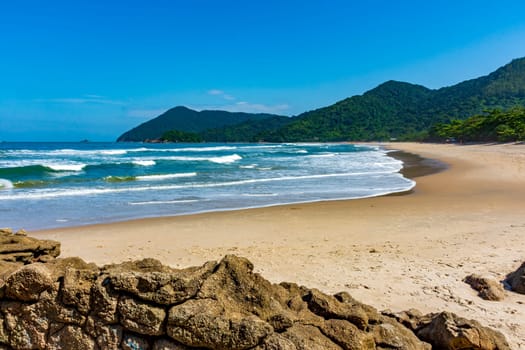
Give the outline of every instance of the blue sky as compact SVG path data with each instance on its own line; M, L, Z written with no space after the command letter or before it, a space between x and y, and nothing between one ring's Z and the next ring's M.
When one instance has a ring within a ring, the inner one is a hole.
M306 1L218 1L205 0L139 1L3 1L0 5L0 141L77 141L83 139L109 142L128 129L178 104L197 109L223 109L232 111L267 112L290 115L328 105L347 97L364 92L387 80L393 79L438 88L487 74L515 58L525 56L525 1L497 1L379 1Z

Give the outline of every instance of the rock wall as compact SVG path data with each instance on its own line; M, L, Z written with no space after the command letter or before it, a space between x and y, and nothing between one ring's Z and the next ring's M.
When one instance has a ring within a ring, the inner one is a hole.
M253 266L248 260L231 255L225 257L219 262L209 262L201 266L182 269L173 269L151 259L99 267L76 258L56 259L59 249L58 243L45 242L56 247L42 254L41 244L23 259L6 262L0 275L0 349L163 349L267 349L431 349L432 347L446 349L509 349L506 341L500 333L481 326L477 322L465 320L449 313L422 316L415 311L392 315L380 313L372 307L356 301L347 293L329 295L291 283L272 284L253 272ZM14 239L15 235L5 232L0 235Z

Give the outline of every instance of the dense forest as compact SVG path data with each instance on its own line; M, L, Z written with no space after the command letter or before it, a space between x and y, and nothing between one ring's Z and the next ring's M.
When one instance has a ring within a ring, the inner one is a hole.
M167 132L173 130L198 134L208 129L221 128L229 125L240 124L249 121L263 120L272 117L276 115L220 111L196 111L182 106L178 106L169 110L155 118L148 121L122 134L117 140L119 142L133 142L149 140L159 140Z
M478 117L488 110L505 111L517 106L525 106L525 57L515 60L486 76L462 82L453 86L433 90L420 85L394 81L388 81L363 94L348 98L326 107L303 113L294 117L285 117L266 114L232 113L220 111L206 111L198 112L182 107L178 107L123 134L118 141L141 141L146 139L159 138L167 131L174 130L199 134L200 140L208 142L254 142L349 141L416 140L428 138L430 134L436 136L437 128L453 121L454 125L474 115Z
M202 142L204 142L202 138L199 134L195 133L176 130L171 130L166 132L160 137L160 141L169 142L197 143Z
M490 109L507 109L517 105L525 106L525 58L517 59L486 76L466 81L450 87L432 90L419 85L393 81L386 82L360 96L354 96L327 107L304 113L294 118L292 122L278 130L263 133L260 137L268 141L332 141L355 140L367 141L396 139L401 140L421 139L434 124L464 119Z
M521 141L525 141L525 107L516 107L506 111L496 110L488 111L483 114L472 116L464 120L454 120L449 123L439 123L430 128L427 138L428 141L471 142L500 142Z

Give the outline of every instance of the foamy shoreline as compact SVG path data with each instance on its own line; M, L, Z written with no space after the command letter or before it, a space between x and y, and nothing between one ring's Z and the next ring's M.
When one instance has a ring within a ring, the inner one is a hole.
M275 282L292 281L328 292L347 291L358 299L382 309L402 310L414 307L426 312L449 310L467 318L473 318L504 333L514 349L525 348L525 296L508 292L503 302L483 301L462 279L470 273L484 274L500 280L525 260L523 207L525 195L525 145L475 145L469 146L402 143L394 143L383 146L443 161L450 166L447 171L416 178L417 184L412 194L405 196L389 196L355 200L311 203L173 217L135 220L120 223L51 230L31 233L37 237L57 239L62 243L62 256L76 256L101 264L151 256L173 266L188 266L219 259L225 254L232 253L249 258L263 276Z
M393 159L377 147L356 146L346 143L290 144L236 144L227 147L221 144L177 145L166 144L150 148L110 143L91 145L72 145L67 148L58 143L35 143L32 147L12 144L3 145L8 157L0 162L0 185L4 176L10 190L0 191L0 208L5 226L35 230L107 223L137 219L244 209L321 201L364 198L409 190L415 183L399 175L403 161ZM50 163L61 165L65 170L51 170ZM79 167L75 172L71 167L73 163ZM28 218L26 212L34 213ZM147 167L144 162L153 162Z

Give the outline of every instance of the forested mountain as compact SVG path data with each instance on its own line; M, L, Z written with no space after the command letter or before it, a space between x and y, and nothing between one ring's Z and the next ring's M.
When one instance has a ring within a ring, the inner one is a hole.
M238 124L213 129L209 129L202 132L200 134L203 140L210 142L255 142L264 141L266 133L273 133L279 130L292 121L293 118L281 116L272 116L264 119L254 119Z
M410 131L414 132L420 130L426 126L422 120L418 118L418 112L417 107L425 101L431 93L430 89L417 85L393 81L388 81L362 95L349 98L330 106L301 114L280 130L266 133L260 136L267 141L328 141L386 139Z
M348 98L330 106L301 114L281 130L264 133L260 137L268 141L329 141L352 140L383 140L392 138L405 139L418 138L434 124L450 121L454 119L463 119L490 109L508 109L514 106L525 105L525 58L517 59L486 76L466 81L453 86L433 90L417 85L392 81L384 83L362 95Z
M388 81L365 93L342 100L332 105L304 113L291 118L262 115L254 118L244 115L248 119L236 122L231 119L219 125L212 125L200 117L195 120L196 125L187 124L163 125L157 121L155 125L158 130L165 128L158 135L139 133L134 129L124 135L132 133L134 140L142 140L146 138L158 138L166 131L176 129L187 132L196 132L205 141L233 142L238 141L260 141L277 142L300 141L387 140L392 138L403 139L422 139L433 125L454 120L462 120L474 115L481 115L484 111L494 109L507 110L515 106L525 106L525 57L515 60L486 76L462 82L453 86L433 90L423 86L402 82ZM162 119L162 115L157 118L136 128L140 131L157 119ZM218 111L205 111L199 113L225 113ZM118 140L128 140L130 136L122 137Z
M167 111L159 116L144 123L122 134L117 140L118 142L127 141L139 141L160 139L166 132L173 130L194 133L199 133L205 130L217 128L235 124L266 119L270 117L275 117L275 115L234 112L205 110L199 112L182 106L178 106Z

